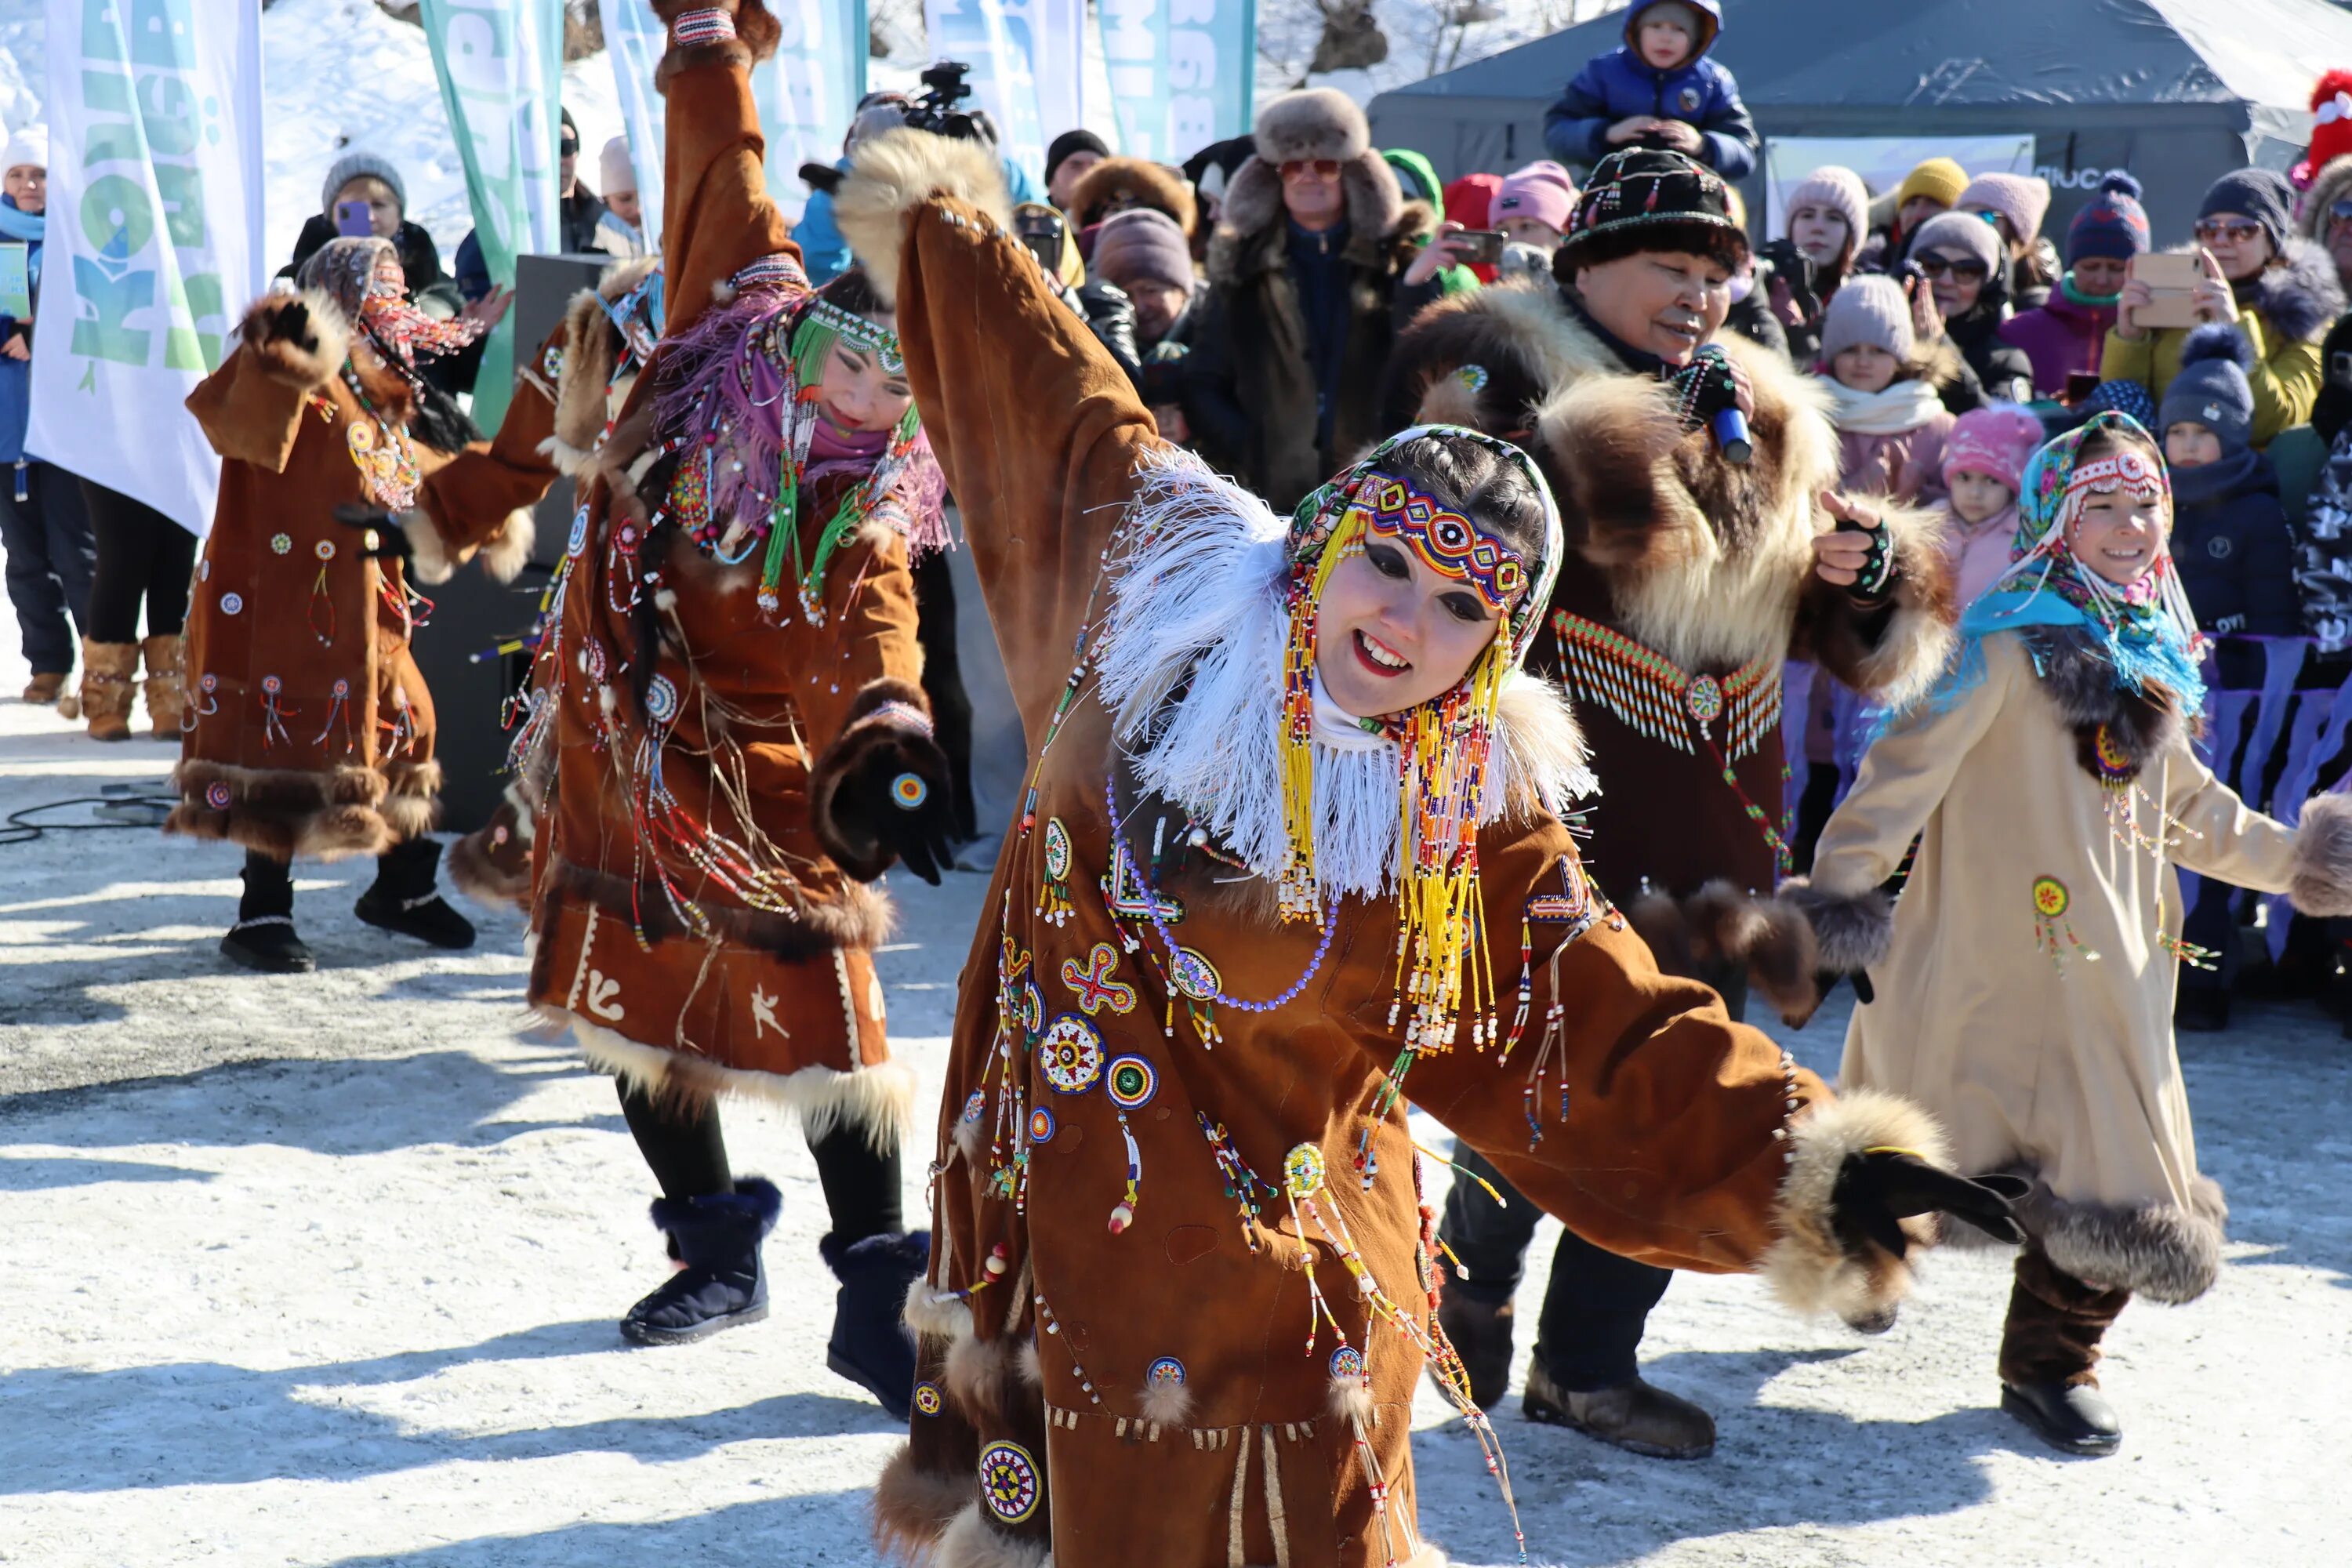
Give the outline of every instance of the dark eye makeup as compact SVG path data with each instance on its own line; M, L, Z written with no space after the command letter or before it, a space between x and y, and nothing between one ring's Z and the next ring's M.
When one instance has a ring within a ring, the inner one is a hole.
M1410 567L1399 552L1389 546L1372 544L1366 547L1365 557L1382 575L1398 580L1404 580L1411 575Z

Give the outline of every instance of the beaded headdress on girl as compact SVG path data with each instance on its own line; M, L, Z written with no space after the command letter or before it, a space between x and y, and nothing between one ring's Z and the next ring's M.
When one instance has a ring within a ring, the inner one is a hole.
M338 237L312 254L297 272L298 286L316 289L331 299L353 325L364 331L376 346L412 373L416 356L446 354L469 344L486 330L482 324L463 318L441 319L427 315L403 298L403 289L381 275L386 265L397 271L400 267L396 247L388 240L374 237Z
M739 297L727 307L709 312L667 348L656 416L659 426L676 432L667 447L686 449L664 509L705 551L731 564L765 544L758 602L772 617L781 609L788 558L802 614L813 624L824 623L824 581L832 560L868 521L886 521L918 552L946 544L939 503L944 489L912 402L887 433L882 451L865 479L845 494L809 550L803 550L795 517L820 418L820 385L829 356L843 346L872 359L888 374L903 374L904 361L895 331L807 289L805 277L785 258L788 271L738 277Z
M1411 1002L1406 1050L1444 1050L1452 1045L1462 1012L1474 1015L1473 1044L1484 1045L1494 1010L1494 985L1481 924L1477 840L1497 706L1506 679L1518 669L1542 622L1564 548L1562 525L1549 488L1526 452L1507 442L1459 426L1418 426L1388 438L1360 462L1307 497L1294 511L1286 549L1289 564L1281 742L1287 857L1277 885L1284 920L1318 919L1315 859L1314 715L1318 617L1324 590L1336 566L1374 537L1398 541L1439 575L1468 584L1487 606L1502 613L1503 627L1459 683L1442 697L1381 721L1381 732L1399 748L1402 835L1396 1006ZM1521 469L1540 500L1545 520L1542 552L1535 560L1421 490L1388 461L1399 447L1434 435L1472 441Z

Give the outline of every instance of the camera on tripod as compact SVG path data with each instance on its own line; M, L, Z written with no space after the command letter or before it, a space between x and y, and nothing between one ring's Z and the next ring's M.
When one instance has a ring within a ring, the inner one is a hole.
M905 122L911 128L954 139L993 141L979 111L968 111L958 107L973 90L965 79L971 68L968 63L942 59L923 71L919 79L926 91L908 108Z

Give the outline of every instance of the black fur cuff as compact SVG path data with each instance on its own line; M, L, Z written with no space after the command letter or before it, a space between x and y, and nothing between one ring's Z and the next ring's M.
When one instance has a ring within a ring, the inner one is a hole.
M1784 884L1778 896L1804 917L1814 933L1820 963L1826 972L1847 974L1862 973L1884 961L1892 946L1892 905L1883 891L1874 888L1855 895L1830 894L1799 877Z

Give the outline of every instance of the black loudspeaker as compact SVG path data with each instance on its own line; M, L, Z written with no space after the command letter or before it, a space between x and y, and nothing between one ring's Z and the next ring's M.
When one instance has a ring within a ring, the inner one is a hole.
M414 656L432 694L438 731L436 753L444 769L440 826L446 832L466 833L482 826L496 807L505 783L509 733L504 723L505 702L529 677L529 651L499 652L531 630L553 566L565 546L575 505L572 480L559 477L535 511L536 537L531 561L511 584L498 584L475 563L461 568L448 583L424 591L435 605L427 624L414 639ZM528 255L519 258L512 312L518 363L533 357L556 329L570 301L582 289L593 288L609 257Z

